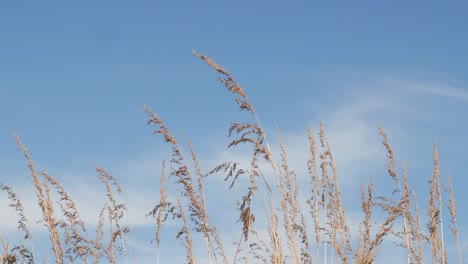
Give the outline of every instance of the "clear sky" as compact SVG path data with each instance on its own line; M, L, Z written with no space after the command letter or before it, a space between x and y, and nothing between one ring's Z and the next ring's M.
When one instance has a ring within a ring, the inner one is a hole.
M317 2L249 1L96 1L62 2L64 1L3 1L0 5L0 181L15 188L23 199L32 224L37 220L32 183L24 156L18 151L11 131L18 133L40 170L46 170L61 182L94 221L99 206L92 202L105 188L99 185L93 165L94 161L111 173L121 182L130 211L127 221L135 228L137 257L140 263L148 263L156 255L149 235L155 225L143 216L157 202L161 159L169 159L169 146L146 125L146 116L141 107L144 103L162 117L175 133L182 131L193 143L207 171L225 158L248 159L227 149L227 130L231 121L244 121L249 116L238 112L232 98L217 81L216 73L191 54L193 49L214 59L234 75L249 96L273 142L277 146L276 124L281 128L297 171L306 173L305 156L307 151L305 127L317 129L319 122L324 123L337 160L348 201L356 201L355 209L359 210L359 181L373 176L376 182L385 184L385 150L381 145L376 125L380 125L387 131L399 162L406 160L413 188L420 194L427 192L427 179L431 176L433 144L439 145L442 176L452 175L455 186L462 238L468 235L467 194L465 190L468 159L465 149L468 144L466 117L468 113L468 29L467 4L463 2L401 1ZM0 233L11 233L17 219L0 217ZM226 190L219 186L209 195L216 198L225 195ZM466 257L468 241L461 240ZM7 202L5 193L0 198L3 207Z

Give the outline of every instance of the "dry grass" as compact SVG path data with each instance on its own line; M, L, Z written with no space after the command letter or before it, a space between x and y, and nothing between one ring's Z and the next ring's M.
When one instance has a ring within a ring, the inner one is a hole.
M155 133L160 134L172 149L169 168L163 160L160 182L160 201L145 215L155 220L156 263L160 262L163 226L168 221L179 221L181 229L174 235L182 242L186 263L196 263L201 252L196 252L195 244L201 244L194 239L202 238L208 263L349 263L372 264L388 248L382 244L388 239L404 249L407 263L422 263L425 258L434 263L449 263L443 218L443 197L439 167L439 152L435 145L433 174L429 181L427 211L427 229L421 222L422 218L415 193L410 189L406 163L399 167L388 137L382 128L378 128L388 159L386 166L387 172L394 184L387 195L379 195L375 192L373 179L361 184L361 204L362 214L357 234L353 234L343 201L339 175L331 147L326 137L325 126L321 124L317 135L311 130L307 129L310 155L307 162L309 186L305 192L304 183L289 166L287 148L280 136L279 162L275 161L269 141L256 112L245 92L229 72L206 56L192 53L221 75L219 81L232 93L240 110L245 110L255 122L233 122L228 131L232 140L228 147L233 148L242 143L252 148L250 163L246 164L228 161L217 166L207 173L202 172L196 152L190 141L184 138L183 142L189 151L185 153L178 140L161 118L144 105L143 109L148 116L148 123L156 128ZM53 258L50 262L60 263L128 263L128 237L131 233L130 227L121 224L127 210L125 203L119 202L119 195L123 192L118 182L110 173L96 165L96 173L104 186L107 199L100 212L94 232L89 231L91 227L83 221L72 198L55 178L44 171L38 172L32 159L19 137L15 135L18 146L26 158L32 178L39 207L42 213L42 222L49 235ZM238 219L232 219L232 224L238 228L238 241L223 241L216 225L209 213L205 190L205 179L223 174L229 189L246 187L237 203ZM10 204L18 216L18 230L25 235L13 246L0 233L0 263L31 263L42 262L36 256L32 237L21 201L12 188L0 183L0 188L7 194ZM462 257L452 181L449 176L444 189L448 196L447 209L452 224L450 229L455 241L457 254L452 262L462 263ZM234 242L234 254L228 254L224 245ZM168 186L176 186L176 193L168 193ZM263 175L265 166L272 170L271 175Z

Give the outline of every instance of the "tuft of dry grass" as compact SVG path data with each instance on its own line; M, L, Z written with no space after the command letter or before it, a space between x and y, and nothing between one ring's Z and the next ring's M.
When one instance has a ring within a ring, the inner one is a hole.
M448 184L445 184L444 188L445 190L449 195L449 203L447 204L446 205L449 210L451 218L451 221L453 225L450 227L452 233L456 241L457 259L457 263L461 264L462 262L462 256L461 251L459 234L457 218L457 209L455 201L453 186L452 181L450 176L448 176Z
M110 263L121 262L116 259L116 249L124 255L125 263L129 263L126 259L125 235L131 230L120 223L126 210L126 205L116 201L112 190L114 186L118 193L122 192L117 180L106 171L96 166L96 170L107 191L108 202L103 207L98 217L99 221L94 239L89 237L87 225L82 219L75 203L65 189L55 178L44 171L38 172L28 151L24 146L18 135L14 134L19 149L25 156L31 173L38 203L42 213L42 222L48 231L55 263L74 263L79 260L83 263L100 263L102 257L107 256ZM37 262L34 252L31 233L27 227L27 222L21 201L11 187L1 184L1 189L7 192L11 202L10 206L15 208L20 219L18 229L24 231L26 240L31 240L31 248L25 246L22 241L9 252L8 243L3 242L5 253L0 256L1 263L15 263L19 261L23 263L33 263ZM109 233L105 234L103 229L107 211ZM109 239L107 246L103 245L103 239L106 235ZM121 242L120 246L114 245L118 238ZM57 204L60 209L58 213L56 209Z
M21 238L18 245L13 247L10 252L8 243L0 234L0 239L2 244L3 254L0 253L0 263L14 263L17 261L17 257L20 256L22 263L34 263L34 249L32 237L31 232L28 227L28 222L24 213L24 208L21 201L16 193L11 187L4 184L0 182L0 189L4 191L8 194L8 198L10 202L9 206L15 210L19 218L18 223L18 230L21 230L24 234L24 239L29 240L31 245L31 249L25 246Z
M388 189L389 194L376 194L376 177L370 177L367 184L362 180L360 191L361 218L358 222L358 234L352 232L352 223L345 207L337 164L322 123L317 134L310 129L306 130L309 154L306 166L309 175L298 175L290 165L287 147L279 131L279 153L273 151L257 112L245 91L227 70L207 56L193 51L193 55L201 60L220 75L219 81L232 94L239 110L245 110L253 122L233 122L228 130L228 136L232 139L227 148L245 145L250 147L250 161L246 164L236 161L225 161L207 172L203 172L195 147L184 135L181 141L166 125L162 118L143 105L149 123L170 147L172 151L168 164L162 161L159 191L159 200L145 215L154 219L155 226L154 237L157 264L164 258L163 226L169 221L176 221L180 227L174 236L181 241L187 263L200 263L198 256L204 256L211 263L350 263L369 264L379 262L379 257L389 246L383 242L388 241L404 249L407 264L422 263L424 259L431 259L431 263L449 263L449 257L446 252L449 244L444 234L443 209L444 197L441 185L438 148L434 146L434 164L427 197L427 218L421 216L416 194L410 187L406 161L400 167L387 135L382 128L378 128L388 160L384 166L394 185ZM41 221L49 234L50 245L55 263L128 263L128 237L131 233L131 228L123 223L128 207L119 197L123 191L118 181L107 171L95 164L95 170L104 188L106 200L99 213L97 226L92 227L81 218L79 209L64 187L55 178L44 171L38 171L28 151L20 140L19 136L15 134L17 145L26 158L41 215ZM207 200L207 179L222 175L229 191L240 190L240 198L233 209L238 211L237 219L232 219L231 223L237 230L234 246L227 249L224 237L211 216L216 213L210 206L214 201ZM18 230L25 236L15 243L1 235L0 264L40 262L35 255L32 236L21 200L11 187L0 183L0 189L5 192L18 217ZM455 241L457 263L463 263L457 218L457 210L452 180L449 176L443 190L448 194L447 210L450 216L450 229ZM427 220L427 227L421 224L423 220Z

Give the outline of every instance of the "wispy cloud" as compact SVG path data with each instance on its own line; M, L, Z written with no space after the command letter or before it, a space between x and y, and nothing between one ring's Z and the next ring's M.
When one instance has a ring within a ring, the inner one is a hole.
M415 97L422 95L442 97L454 99L464 101L468 101L468 87L463 87L450 84L446 83L431 81L418 81L402 80L390 79L386 81L388 86L398 91L408 93Z
M447 85L435 84L437 85L418 85L414 86L415 90L424 93L445 97L456 99L464 101L468 101L468 93L466 88L464 89Z

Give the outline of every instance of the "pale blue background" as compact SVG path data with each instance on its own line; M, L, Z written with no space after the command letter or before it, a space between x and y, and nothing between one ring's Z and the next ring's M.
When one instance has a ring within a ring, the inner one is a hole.
M93 168L93 160L114 174L122 183L129 206L135 210L128 220L134 226L137 256L141 264L154 259L155 251L150 243L152 227L144 215L157 201L161 158L168 159L169 147L160 137L152 135L153 127L146 127L146 116L140 106L146 104L162 117L175 133L183 131L193 142L207 171L227 155L227 129L231 121L249 120L245 114L237 111L231 97L216 80L216 73L190 54L192 49L209 56L229 70L244 88L256 108L273 144L277 146L275 123L280 127L290 147L292 163L303 167L295 169L305 173L306 145L304 127L317 128L319 122L325 123L344 183L344 192L351 212L359 210L358 183L372 175L378 187L390 183L384 169L385 153L377 133L377 123L385 128L394 147L399 162L407 160L412 185L424 203L432 167L432 144L439 144L442 176L452 175L459 208L460 231L463 239L467 234L466 193L467 147L468 55L467 5L463 2L401 1L305 2L263 1L84 1L77 2L49 1L5 1L0 4L0 181L13 186L25 198L26 207L34 208L32 185L23 156L17 149L10 130L19 134L41 170L45 169L57 178L71 193L83 198L82 207L89 206L81 188L102 191ZM209 196L218 197L227 191L218 186ZM1 221L0 234L12 232L11 225L3 226ZM167 238L167 247L176 249L177 243ZM30 222L35 222L38 215L31 212ZM237 194L232 193L225 201L232 201ZM462 247L466 250L466 240L462 240ZM233 240L228 235L226 245ZM248 152L242 157L248 161ZM37 229L37 236L44 235Z

